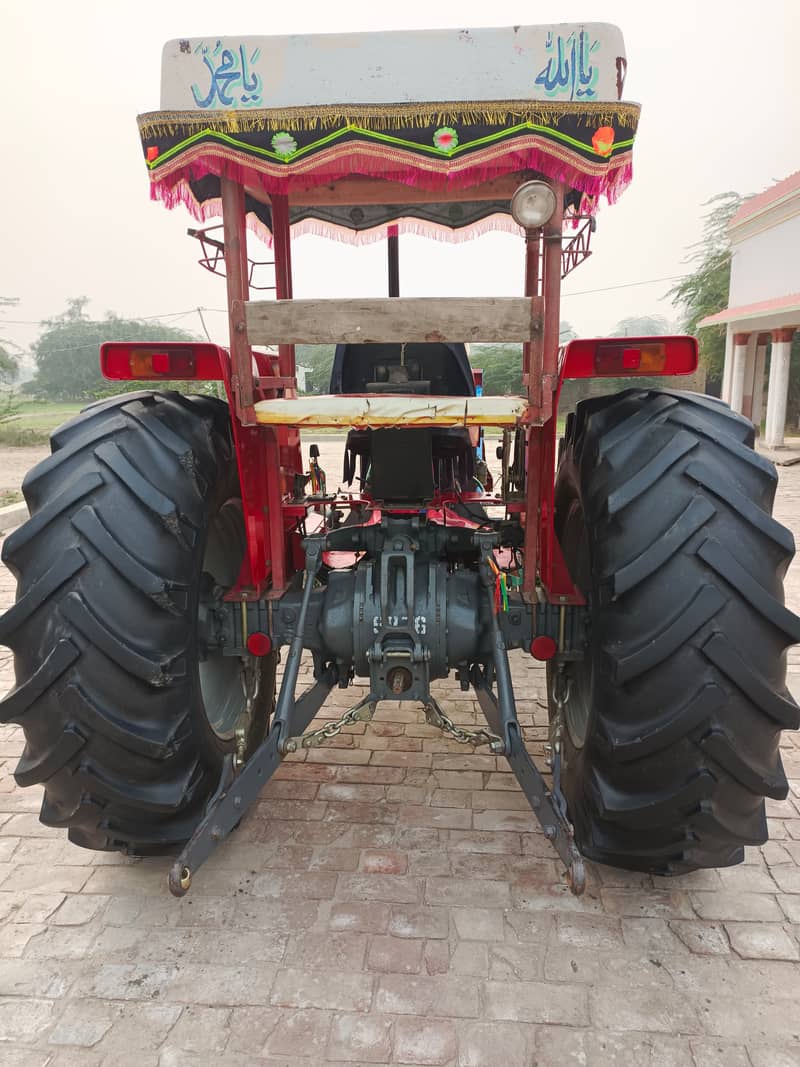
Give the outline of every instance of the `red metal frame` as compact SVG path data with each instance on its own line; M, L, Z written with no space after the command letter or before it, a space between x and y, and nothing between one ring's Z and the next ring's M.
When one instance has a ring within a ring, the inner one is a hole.
M214 242L216 262L224 256L229 313L230 351L208 345L219 365L219 373L208 373L208 352L197 358L197 376L222 379L229 399L248 549L236 587L228 595L231 600L280 596L293 573L302 566L299 532L309 514L306 504L295 499L296 476L303 473L299 431L291 426L268 427L257 424L254 404L260 400L296 395L295 346L280 344L277 356L250 349L244 313L250 287L244 188L234 181L223 177L221 185L224 242ZM556 210L542 231L531 232L526 236L525 296L543 296L543 327L523 349L523 385L529 397L525 433L527 483L524 503L506 503L507 513L519 514L524 526L524 595L534 601L540 586L551 603L582 604L584 599L571 580L554 529L554 491L558 401L563 377L597 376L587 345L609 345L604 341L588 342L567 352L559 371L560 281L589 253L590 219L563 245L563 186L555 183ZM292 299L291 243L288 196L271 197L276 298ZM458 499L475 499L486 505L502 505L504 501L486 494L462 494ZM444 494L431 503L431 514L441 513L453 497ZM350 495L335 503L345 506L372 502ZM696 346L693 366L683 350L684 373L696 366ZM114 367L125 362L117 352ZM661 338L667 342L687 339Z
M247 268L247 234L243 187L230 179L221 178L221 192L230 336L230 380L225 382L230 400L234 442L239 472L248 551L236 586L228 596L233 599L260 599L268 590L276 595L284 590L287 581L286 542L282 510L283 488L281 477L279 437L275 430L257 425L253 402L275 394L277 382L270 389L269 374L255 382L253 372L253 356L247 336L244 305L249 295ZM271 369L270 361L259 360L259 371ZM279 274L278 249L276 244L276 286ZM285 283L286 260L279 271Z
M560 305L560 287L562 267L563 186L555 184L556 210L542 232L543 243L541 289L544 300L544 320L541 335L530 347L527 385L531 419L536 423L527 427L527 479L524 518L525 525L523 594L532 601L536 598L537 581L541 582L549 601L565 604L583 604L584 599L571 580L555 534L553 497L554 489L558 395L560 391L558 368ZM527 236L525 295L531 297L539 295L538 248L540 240Z
M578 226L577 230L562 248L562 255L561 276L562 280L573 270L589 257L592 253L590 246L594 225L594 218L590 216L572 216Z
M202 250L202 254L197 263L211 273L222 278L226 277L224 247L224 241L211 236L214 231L223 231L223 224L216 224L201 229L193 228L187 229L187 234L199 240ZM274 260L254 260L248 257L247 261L248 267L247 278L250 289L261 291L275 291L276 285L264 285L256 284L256 276L260 267L264 272L269 268L275 268Z

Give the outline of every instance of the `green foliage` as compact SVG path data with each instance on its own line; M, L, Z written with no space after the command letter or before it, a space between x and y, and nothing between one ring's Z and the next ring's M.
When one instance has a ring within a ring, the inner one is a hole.
M0 395L0 424L5 423L17 417L20 411L20 402L18 396L13 392L7 392Z
M470 350L470 362L474 368L483 370L483 394L488 395L511 395L520 394L522 390L522 347L517 344L473 344Z
M0 383L7 384L16 380L19 370L19 357L8 348L9 342L0 336ZM13 307L17 305L18 301L16 298L0 297L0 309L8 307Z
M307 369L304 394L326 394L329 389L330 379L335 350L335 345L297 345L295 353L296 359L296 365Z
M609 335L613 337L644 337L665 335L674 332L671 325L663 316L633 316L622 319L618 322Z
M9 351L9 349L0 344L0 383L8 384L16 380L19 370L18 361L18 357Z
M702 240L693 246L687 261L696 264L695 269L672 288L667 295L682 308L682 329L689 334L698 333L700 345L700 359L707 372L709 385L719 387L722 380L726 331L725 325L706 327L698 332L697 325L700 320L726 308L728 303L731 257L730 244L727 229L729 221L743 201L739 193L729 192L718 194L705 204L712 208L705 218Z
M518 395L522 393L522 346L517 344L473 344L470 349L470 361L473 367L483 369L483 391L485 395ZM578 336L569 322L561 321L559 331L560 343L564 344Z
M67 402L37 401L19 398L13 394L6 394L5 406L0 407L0 447L14 447L44 445L48 443L51 433L60 425L77 414L83 405L79 402Z
M101 375L99 365L99 345L106 341L156 341L161 342L194 340L193 335L181 329L139 319L126 319L109 312L102 320L91 320L85 311L87 297L69 300L66 310L60 315L42 323L43 331L32 347L36 363L36 376L23 387L24 391L35 396L52 400L89 400L143 387L141 382L108 382ZM176 388L182 391L199 392L198 383L158 382L152 386L161 389Z
M791 349L789 385L787 399L787 432L793 435L797 433L798 421L800 417L800 333L796 333L793 340ZM766 415L765 409L763 415L764 419Z

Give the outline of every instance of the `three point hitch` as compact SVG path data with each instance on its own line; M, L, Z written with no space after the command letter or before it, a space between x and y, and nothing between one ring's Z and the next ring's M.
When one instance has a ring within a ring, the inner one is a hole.
M274 713L266 739L240 767L234 753L225 756L219 784L208 805L204 817L169 872L169 889L176 897L186 894L199 867L235 828L287 754L320 743L352 722L371 720L378 702L387 694L375 676L368 695L336 721L314 731L304 732L337 682L341 684L340 667L315 651L315 683L297 698L295 694L312 594L326 544L326 534L307 537L303 588L285 662L284 673ZM489 620L489 652L460 675L463 686L472 685L489 729L469 730L455 726L429 692L425 675L409 695L423 704L427 721L457 741L474 745L487 744L492 753L505 756L544 832L564 863L571 892L579 896L585 888L584 864L576 846L560 784L560 744L552 745L553 788L549 788L527 751L518 719L505 640L494 606L495 579L489 561L498 539L493 531L475 531L472 542L479 552L480 589L488 604L481 617Z

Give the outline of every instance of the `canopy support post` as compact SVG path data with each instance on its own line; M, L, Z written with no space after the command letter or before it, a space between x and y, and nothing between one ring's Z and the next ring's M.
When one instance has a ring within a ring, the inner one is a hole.
M224 176L221 180L221 194L224 240L224 253L229 314L230 346L232 369L231 384L236 406L236 414L244 425L251 425L255 423L252 355L247 334L244 306L249 296L244 187Z
M399 262L399 230L397 225L389 225L387 232L387 254L388 276L388 297L399 297L400 293Z
M293 290L289 199L287 194L271 194L271 202L276 300L293 300ZM303 473L299 431L296 427L282 426L277 429L276 469L279 473L279 484L284 498L294 492L295 478ZM296 380L296 349L294 343L279 343L278 348L278 363L280 377L291 380ZM272 543L283 537L279 515L273 521ZM284 389L284 397L297 397L297 388ZM279 566L284 568L284 561L280 560ZM275 586L283 584L275 580Z
M564 186L560 183L554 183L553 188L556 199L556 207L551 218L544 228L543 276L544 313L542 355L541 401L542 414L546 418L553 412L553 399L558 383L558 357L560 333L560 310L562 259Z
M541 234L538 230L526 232L525 283L524 292L526 297L534 297L539 295L539 273ZM538 369L541 365L541 332L537 339L523 344L523 365L522 382L523 386L528 392L529 400L533 399L531 391L531 376L532 360L538 356L536 365Z
M545 425L529 427L527 445L526 511L523 593L530 602L535 601L537 577L541 578L549 594L553 595L553 562L560 554L554 531L553 501L556 423L555 399L558 388L558 365L564 186L560 183L553 183L556 205L553 215L543 228L542 237L543 244L541 285L544 302L543 329L531 345L527 388L531 410ZM537 233L535 243L528 239L526 261L526 290L539 285L538 254L539 242ZM569 602L574 594L568 575L560 575L560 595L556 595L556 602Z
M272 194L271 198L273 243L274 249L276 296L278 300L293 299L290 225L288 195ZM293 378L296 372L295 361L295 348L293 344L282 344L278 346L280 375L284 377Z

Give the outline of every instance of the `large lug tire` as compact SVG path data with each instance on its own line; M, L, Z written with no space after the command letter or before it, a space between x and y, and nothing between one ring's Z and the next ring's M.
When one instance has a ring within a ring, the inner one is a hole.
M764 797L783 799L788 791L779 751L780 730L798 728L798 708L785 687L786 648L800 639L800 620L784 606L782 581L795 550L792 534L770 516L778 477L772 464L755 452L753 425L710 397L684 393L631 390L581 403L569 421L556 480L556 529L573 578L586 595L590 607L585 660L567 667L568 687L563 735L563 786L580 850L590 858L616 866L659 873L679 873L741 862L744 846L762 844L767 838Z
M244 702L238 659L206 655L198 640L198 611L202 589L233 585L245 548L228 406L209 397L138 393L95 404L52 434L52 454L29 473L22 487L32 517L6 539L1 557L18 580L17 602L0 621L0 640L14 650L17 686L0 704L0 720L21 724L27 742L15 776L20 785L43 783L45 792L40 817L46 825L67 827L70 840L85 847L141 854L173 850L190 836L219 780L223 757L235 746L233 728ZM260 684L250 721L249 748L263 739L274 696L275 659L260 662Z

